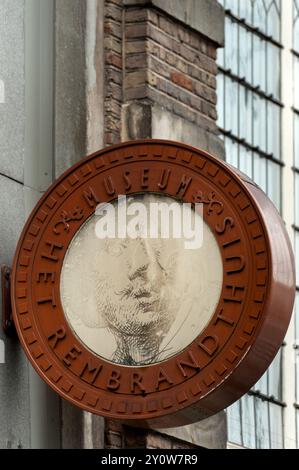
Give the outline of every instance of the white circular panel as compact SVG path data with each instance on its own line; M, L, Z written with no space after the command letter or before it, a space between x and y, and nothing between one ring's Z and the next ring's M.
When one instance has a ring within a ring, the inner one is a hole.
M178 353L189 345L206 327L214 313L222 291L223 269L220 251L212 231L199 214L193 212L195 218L200 218L202 233L202 247L193 249L186 248L186 238L162 238L163 220L159 226L159 238L116 238L100 239L96 234L96 228L101 216L95 215L91 216L73 238L65 257L61 274L60 288L62 305L69 324L80 340L93 352L109 361L130 366L153 364L164 360ZM135 195L133 201L141 203L148 209L151 203L166 203L170 205L177 201L171 198L153 194ZM119 203L116 201L113 206L117 209Z

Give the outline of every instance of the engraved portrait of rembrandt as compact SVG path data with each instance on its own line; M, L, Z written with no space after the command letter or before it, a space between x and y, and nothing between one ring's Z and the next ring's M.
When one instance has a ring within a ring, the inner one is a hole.
M118 238L99 240L95 235L96 218L92 217L83 226L73 240L65 258L61 278L61 300L66 317L78 338L92 351L105 359L118 364L130 366L153 364L165 360L188 346L205 327L213 314L219 299L222 285L222 262L217 244L209 228L205 223L203 246L196 250L185 250L182 239Z

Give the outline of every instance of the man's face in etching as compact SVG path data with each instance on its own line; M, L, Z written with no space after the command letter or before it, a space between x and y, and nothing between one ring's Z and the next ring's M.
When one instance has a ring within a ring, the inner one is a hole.
M106 240L105 248L101 253L96 282L96 298L98 313L103 316L109 327L115 334L132 335L146 335L163 334L174 320L175 310L171 308L175 294L173 283L176 263L175 249L169 250L169 244L179 244L176 240L132 239L114 239ZM161 255L164 247L164 256ZM165 255L166 250L169 254Z

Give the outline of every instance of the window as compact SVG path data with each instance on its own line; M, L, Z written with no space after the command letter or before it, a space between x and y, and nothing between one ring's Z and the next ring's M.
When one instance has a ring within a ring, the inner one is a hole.
M299 0L293 0L293 72L294 76L293 81L294 85L293 92L293 108L294 130L294 164L293 168L294 186L294 240L296 271L296 277L297 287L295 313L295 340L294 344L295 348L295 364L296 386L296 405L297 437L297 445L299 442L299 88L298 84L299 76Z
M280 29L281 17L281 0L221 0L225 12L225 48L220 53L218 59L219 73L217 78L219 127L225 144L227 161L251 177L268 195L280 211L283 161L281 153L281 112L283 105L281 101L281 80L280 67L282 45ZM230 442L249 448L283 448L283 414L284 404L282 398L282 354L280 350L269 369L251 391L228 409L228 432ZM299 112L297 126L299 127Z

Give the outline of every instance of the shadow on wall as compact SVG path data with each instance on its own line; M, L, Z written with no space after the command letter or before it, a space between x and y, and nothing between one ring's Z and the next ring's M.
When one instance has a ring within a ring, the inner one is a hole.
M4 364L5 362L5 346L4 341L0 339L0 364Z

